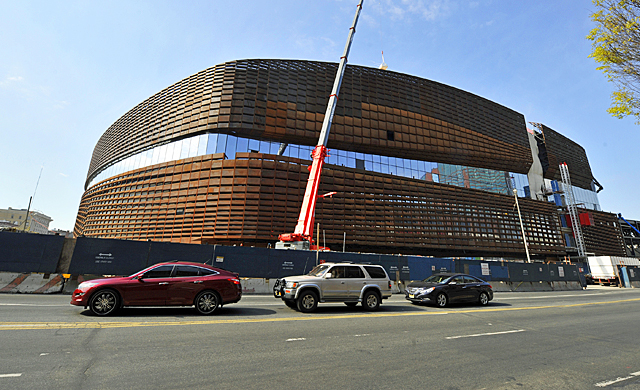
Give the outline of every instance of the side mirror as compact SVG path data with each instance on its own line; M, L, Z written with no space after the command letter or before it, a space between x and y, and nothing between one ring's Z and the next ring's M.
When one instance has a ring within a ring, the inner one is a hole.
M135 278L139 280L138 281L142 282L144 278L144 274L142 274L138 276Z
M325 278L328 279L332 278L332 274L331 273L327 273L326 275L325 273Z

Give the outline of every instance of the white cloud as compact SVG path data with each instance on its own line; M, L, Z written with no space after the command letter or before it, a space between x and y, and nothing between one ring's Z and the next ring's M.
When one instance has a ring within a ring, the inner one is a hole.
M10 81L22 81L23 79L23 77L19 76L15 76L11 77L8 77L7 80Z
M393 20L404 20L409 19L414 16L427 20L434 20L439 17L447 15L449 8L449 0L372 0L371 7L378 13L388 16Z
M59 174L61 176L66 177L70 176L68 174L60 173Z
M62 109L66 107L69 103L66 101L55 101L53 105L53 108L56 109Z

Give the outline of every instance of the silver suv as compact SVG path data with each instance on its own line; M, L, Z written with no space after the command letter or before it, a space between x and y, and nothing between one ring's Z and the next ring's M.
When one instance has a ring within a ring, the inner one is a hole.
M365 310L374 311L378 309L382 300L391 297L391 282L384 268L378 265L343 263L324 263L317 266L306 275L292 276L277 280L273 290L275 298L281 298L287 306L305 313L315 311L319 302L343 302L350 307L355 307L360 301Z

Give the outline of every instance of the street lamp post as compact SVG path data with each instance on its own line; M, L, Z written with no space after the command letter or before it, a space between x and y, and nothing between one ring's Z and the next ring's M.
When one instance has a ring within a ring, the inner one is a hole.
M522 235L528 263L531 263L529 251L524 228L523 224L520 210L519 205L517 193L517 189L514 188L513 191L515 199L517 209L518 213L521 230Z

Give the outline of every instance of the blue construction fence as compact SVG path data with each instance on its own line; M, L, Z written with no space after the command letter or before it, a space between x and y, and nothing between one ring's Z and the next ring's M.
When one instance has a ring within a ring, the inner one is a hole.
M129 275L156 263L173 260L191 261L205 263L237 273L242 277L259 278L277 278L308 273L317 263L345 261L383 265L392 280L422 280L436 273L449 272L467 273L488 281L534 282L543 281L581 281L581 268L574 264L564 264L526 263L506 261L488 261L469 259L451 259L416 256L303 251L233 246L184 244L148 241L136 241L80 237L75 240L75 245L66 273L77 275L89 274L98 275ZM64 241L64 237L21 233L0 232L0 272L56 272ZM633 278L640 278L640 272L635 270Z

